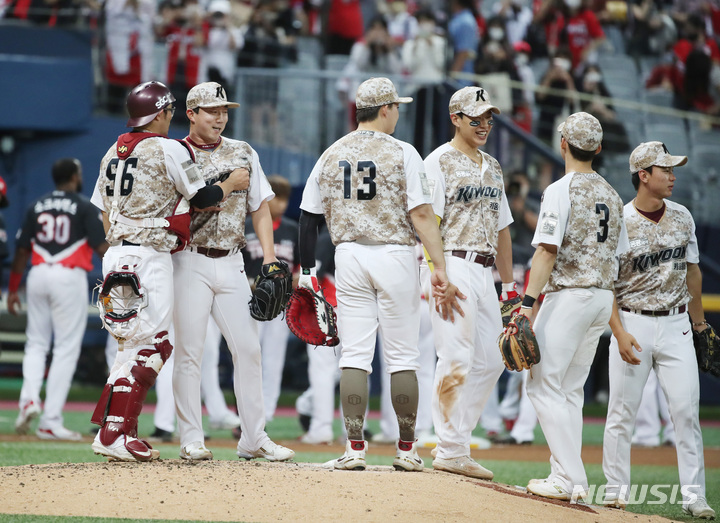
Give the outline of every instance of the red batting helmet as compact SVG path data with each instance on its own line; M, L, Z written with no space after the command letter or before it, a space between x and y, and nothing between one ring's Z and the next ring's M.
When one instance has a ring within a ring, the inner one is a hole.
M155 81L141 83L133 89L128 96L126 102L126 106L130 117L126 124L127 127L140 127L149 123L167 106L176 101L170 90L163 83Z

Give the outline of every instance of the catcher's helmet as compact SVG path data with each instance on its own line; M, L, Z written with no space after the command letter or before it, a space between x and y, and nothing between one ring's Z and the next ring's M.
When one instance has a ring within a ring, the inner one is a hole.
M132 337L138 329L139 325L138 313L147 306L147 297L142 288L137 273L130 271L110 271L102 284L98 286L99 294L97 304L103 325L117 340L126 340Z
M128 96L126 102L126 106L130 117L126 125L128 127L139 127L149 123L167 106L176 101L170 90L163 83L155 81L141 83L133 89Z

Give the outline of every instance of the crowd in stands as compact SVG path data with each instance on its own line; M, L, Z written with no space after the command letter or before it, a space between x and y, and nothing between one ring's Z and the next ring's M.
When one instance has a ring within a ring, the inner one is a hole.
M417 79L418 96L428 95L428 89L442 89L442 81L453 73L472 73L524 82L529 89L512 88L510 101L515 123L541 137L549 137L557 119L565 112L581 108L590 112L613 129L612 150L625 153L630 145L612 105L575 99L573 92L610 95L597 57L604 53L619 53L633 58L638 68L625 74L639 77L647 89L672 92L672 106L720 117L720 0L231 0L0 0L0 17L48 26L97 28L105 57L104 71L107 87L107 109L120 112L127 89L156 75L154 49L159 43L167 49L164 79L182 104L189 87L206 80L219 81L232 90L235 73L242 67L278 68L296 62L298 54L296 44L299 37L316 38L324 55L349 55L346 73L337 84L341 98L352 106L355 84L350 73L389 75L404 74ZM277 98L276 88L254 89L253 106L273 106ZM534 93L534 84L562 90ZM459 77L460 83L472 83L467 77Z

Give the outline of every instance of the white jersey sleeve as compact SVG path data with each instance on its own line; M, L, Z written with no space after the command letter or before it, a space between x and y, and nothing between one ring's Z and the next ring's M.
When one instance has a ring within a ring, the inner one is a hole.
M322 196L321 195L318 179L318 174L321 170L324 163L322 156L316 163L308 178L304 189L300 206L301 209L309 213L316 214L323 214Z
M263 201L270 201L275 195L268 181L259 161L259 157L255 150L252 150L252 167L251 172L256 175L250 177L250 184L248 190L248 212L254 212L258 210Z
M100 183L96 183L91 197L91 203L95 205L99 209L102 211L105 211L105 207L102 196L100 190Z
M498 231L499 231L507 227L514 222L507 198L504 190L501 197L500 210L498 224Z
M198 191L205 186L205 182L201 173L197 166L192 160L187 149L176 140L161 140L165 156L165 160L168 175L179 192L188 200L195 196Z
M430 191L422 158L414 147L408 143L400 141L404 154L405 173L407 178L407 202L409 211L421 205L432 203Z
M542 243L558 246L559 247L562 243L566 228L570 211L569 186L570 176L566 176L547 187L543 194L542 199L539 218L534 236L532 242L532 246L536 248Z
M446 201L446 180L439 163L440 156L446 148L444 145L429 154L424 161L425 172L431 193L432 204L435 215L441 218L444 216Z
M696 225L690 214L690 221L692 223L690 235L690 240L687 247L687 257L686 259L688 263L697 264L699 263L699 249L697 240L696 235ZM688 216L690 213L688 211Z

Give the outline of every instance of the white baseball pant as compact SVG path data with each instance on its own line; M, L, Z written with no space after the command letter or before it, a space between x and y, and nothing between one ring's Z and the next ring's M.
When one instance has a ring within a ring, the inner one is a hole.
M52 360L47 378L44 409L39 421L38 429L55 429L63 426L63 411L75 372L87 323L88 291L87 272L79 268L71 268L43 263L32 267L27 278L27 315L26 342L22 366L23 378L19 402L20 410L31 401L41 406L40 394L45 374L47 356L52 346Z
M610 392L607 418L603 442L603 470L607 479L606 492L618 494L623 486L629 490L631 465L630 458L632 429L648 375L654 369L667 399L669 410L676 430L676 446L680 484L699 496L705 497L705 476L703 443L699 420L699 378L690 325L687 313L661 317L638 315L630 312L620 311L620 317L626 331L634 336L643 350L634 354L642 361L639 365L631 365L624 362L620 356L616 337L611 338L609 361Z
M309 387L298 399L297 406L300 413L311 416L310 426L307 432L308 439L315 441L330 441L334 440L333 423L335 408L335 389L340 377L339 366L339 361L341 350L341 345L334 347L316 346L307 344L308 360L308 373Z
M637 411L634 434L632 438L632 444L636 445L652 447L668 442L674 445L675 441L674 428L670 415L666 399L658 380L657 375L654 371L649 373L647 381L643 390L641 401ZM661 429L664 423L664 431Z
M242 431L242 436L238 444L239 448L253 451L263 446L269 439L265 431L264 404L262 394L261 352L258 335L257 322L251 318L248 306L251 296L250 286L245 275L242 255L236 254L218 258L212 258L190 251L180 251L173 256L175 271L175 318L176 339L173 381L181 446L196 442L204 442L201 405L201 368L208 320L212 316L226 340L233 359L234 371L234 388Z
M570 492L574 492L576 486L584 490L588 489L587 477L581 457L583 420L582 409L584 398L583 388L591 367L600 337L607 326L612 309L613 291L594 288L566 288L546 295L535 322L534 328L542 356L541 361L533 367L532 373L527 382L527 392L533 404L551 452L551 477L561 484Z
M447 459L470 455L470 445L472 433L499 378L505 368L496 342L502 330L502 320L491 269L469 261L446 254L446 265L453 282L468 298L459 302L465 314L464 318L456 313L454 323L443 320L433 307L431 314L435 346L438 358L432 400L433 418L436 434L438 438L437 457Z
M534 441L534 431L537 424L537 416L532 402L528 396L526 387L529 371L525 370L520 373L515 373L520 380L520 393L519 406L517 418L510 432L510 436L519 443L530 442Z

